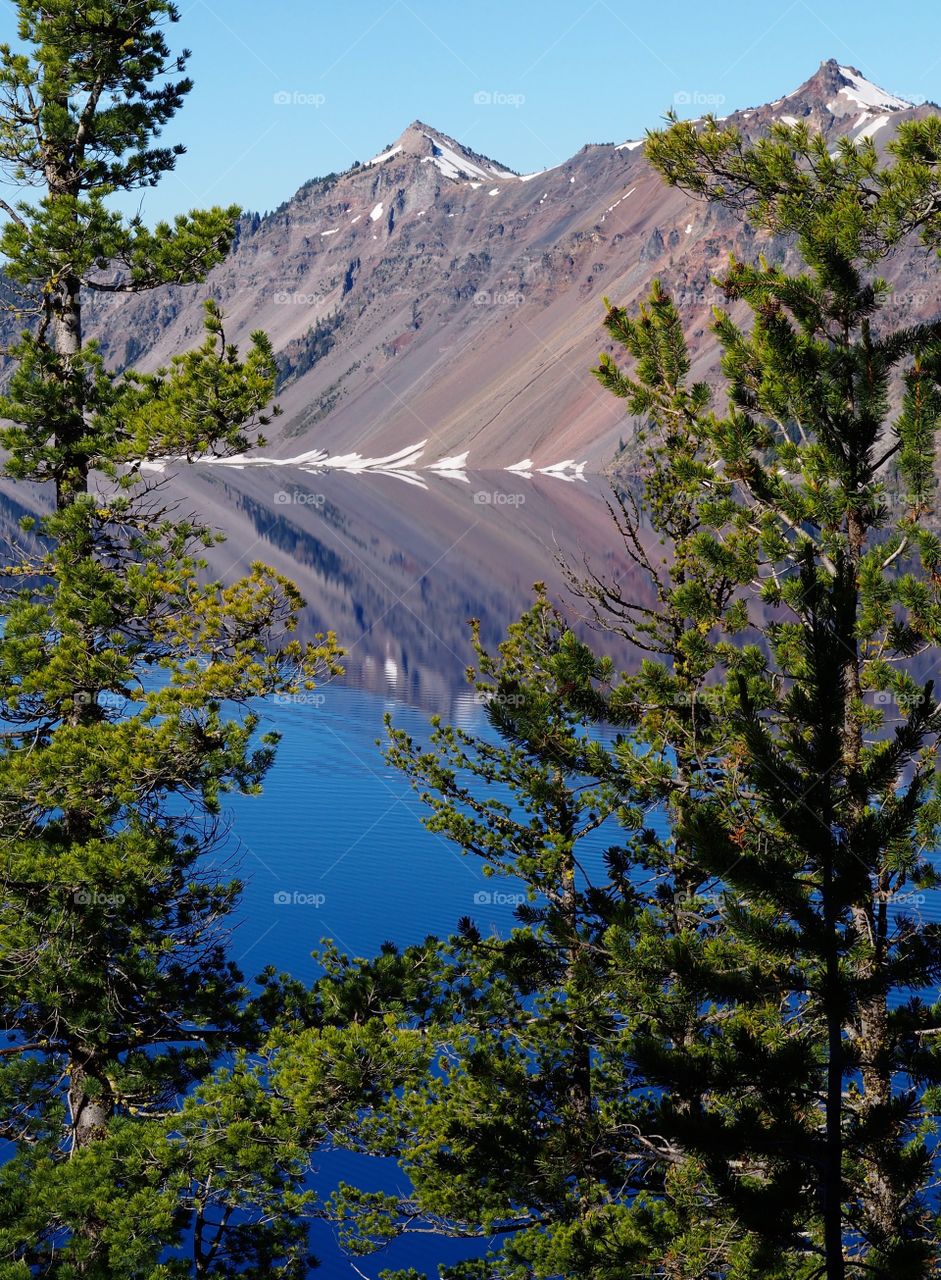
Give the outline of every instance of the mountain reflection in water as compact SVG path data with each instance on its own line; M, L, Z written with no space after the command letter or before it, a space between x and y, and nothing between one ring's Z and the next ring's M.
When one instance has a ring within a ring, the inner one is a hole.
M253 559L262 559L295 580L307 602L300 626L301 639L332 628L347 651L343 681L458 720L472 697L463 674L472 657L467 620L479 618L483 643L493 649L532 599L533 584L540 580L578 626L578 606L566 590L558 558L561 553L577 564L587 555L593 566L623 583L638 572L626 555L606 506L611 487L601 476L574 483L540 475L526 480L504 473L468 473L465 481L432 476L424 489L390 475L311 474L294 468L189 468L168 487L179 502L225 532L228 541L212 557L213 568L224 577L243 571ZM596 633L595 646L624 662L628 657L623 641Z

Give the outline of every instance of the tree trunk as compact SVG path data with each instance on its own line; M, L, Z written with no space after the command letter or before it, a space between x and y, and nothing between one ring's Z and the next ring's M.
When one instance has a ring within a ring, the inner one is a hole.
M889 1241L897 1232L905 1210L905 1195L895 1189L890 1171L885 1168L886 1153L891 1159L905 1141L898 1119L891 1118L892 1082L888 1062L889 1021L887 991L878 988L875 993L860 1005L858 1033L863 1093L860 1105L863 1115L882 1112L882 1124L875 1124L873 1141L865 1162L865 1175L860 1194L867 1222L877 1240ZM874 945L868 967L873 978L878 980L885 963L887 924L887 905L883 897L875 910L874 919L860 922L871 927ZM888 891L887 876L880 887Z
M77 394L58 425L59 443L65 450L64 462L56 483L56 502L59 509L66 507L79 495L88 491L88 472L86 459L76 448L85 430L85 408L82 395ZM75 276L68 276L61 282L52 303L52 342L55 352L62 359L62 381L73 378L73 364L82 347L81 283Z
M113 1100L108 1082L90 1071L88 1056L74 1051L70 1059L68 1100L71 1119L72 1153L103 1137L113 1109ZM90 1089L89 1082L94 1083L98 1088Z
M837 946L837 923L833 900L833 872L832 857L828 854L823 871L823 904L827 951L825 962L825 1010L827 1034L827 1057L824 1155L820 1190L824 1232L825 1272L827 1280L845 1280L845 1266L843 1250L842 1175L843 1143L843 1033L844 1017L840 992L839 956Z
M579 1178L586 1173L585 1162L589 1157L592 1144L592 1119L591 1045L589 1033L583 1022L583 1011L575 1001L569 1013L570 1044L572 1056L571 1076L568 1093L574 1121L573 1129ZM569 850L562 872L563 879L561 899L562 912L568 934L567 944L568 954L566 981L570 995L574 993L579 981L578 972L583 944L579 932L579 920L574 849L575 819L564 799L560 805L561 825ZM559 774L557 780L561 795L565 795L565 779Z
M47 301L47 310L53 350L60 359L59 377L64 386L71 384L64 397L61 418L51 426L58 446L64 450L65 456L56 479L57 508L67 507L79 495L87 491L88 470L86 457L78 448L85 426L85 399L83 384L75 378L74 363L82 348L82 283L79 277L67 270L67 263ZM80 196L79 155L66 150L52 153L44 167L50 200L75 200ZM63 97L56 104L60 111L68 112L69 101ZM73 208L69 216L78 231L78 218Z

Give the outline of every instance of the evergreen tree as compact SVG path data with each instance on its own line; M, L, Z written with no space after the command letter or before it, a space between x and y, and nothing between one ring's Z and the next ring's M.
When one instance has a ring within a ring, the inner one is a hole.
M659 1184L655 1169L656 1146L644 1143L651 1102L627 1055L631 1014L619 990L605 936L616 920L630 932L638 901L622 849L612 847L606 865L586 864L586 843L612 820L623 799L615 788L586 779L603 771L607 751L583 726L601 713L612 670L570 632L542 595L493 657L478 646L480 670L471 676L501 737L494 741L436 722L427 746L389 724L388 758L411 778L433 810L427 825L477 860L496 894L519 894L518 925L508 937L483 936L469 913L453 938L398 952L388 947L378 961L332 970L315 1012L338 1002L383 1031L392 1055L367 1112L359 1113L335 1140L368 1154L394 1156L412 1184L409 1194L375 1193L344 1184L324 1211L338 1223L342 1242L353 1255L371 1255L393 1240L428 1231L476 1242L466 1261L439 1272L454 1279L540 1275L621 1276L644 1256L647 1236L663 1231L654 1206L641 1225L634 1223L625 1198ZM337 1048L314 1024L282 1040L275 1074L300 1084L322 1072ZM382 1272L406 1280L418 1273Z
M158 141L191 87L162 30L178 13L165 0L97 0L93 3L19 1L19 44L0 47L0 161L9 177L42 193L36 202L6 203L0 250L27 329L10 351L15 367L0 407L6 475L55 486L54 510L26 526L4 572L0 688L0 989L7 1043L0 1053L0 1131L15 1153L0 1169L0 1274L82 1276L305 1275L307 1250L293 1213L303 1161L271 1102L240 1067L193 1093L223 1050L256 1045L263 1029L225 947L225 919L239 891L210 856L224 834L218 815L225 792L256 792L272 758L275 738L257 739L253 700L305 686L337 662L332 636L304 646L290 637L301 601L292 583L261 564L226 587L210 578L202 557L216 537L141 480L144 461L242 450L267 420L276 372L271 345L259 332L244 357L226 343L220 310L207 303L205 343L153 374L111 372L83 333L82 307L89 292L118 294L200 280L228 251L238 210L196 212L151 229L114 211L108 197L154 184L181 152Z
M393 730L391 757L423 790L432 806L431 825L501 874L519 876L528 895L511 939L481 939L469 921L446 948L419 1017L394 1022L425 1044L426 1076L401 1075L381 1117L360 1127L362 1148L397 1155L412 1178L413 1196L398 1199L346 1190L335 1205L352 1246L364 1252L418 1223L449 1234L504 1237L493 1257L442 1272L457 1277L659 1276L924 1278L938 1273L933 1134L940 1096L941 932L917 908L937 880L932 860L941 816L936 757L941 712L929 674L941 627L941 540L931 526L941 390L941 322L893 328L876 265L920 237L936 243L941 123L904 124L884 164L870 143L837 147L783 125L753 147L719 124L675 125L648 141L648 154L672 182L742 210L761 228L792 234L805 266L797 272L735 261L717 284L752 313L743 329L722 309L713 318L729 406L713 411L708 387L689 384L690 363L677 310L658 284L635 318L610 305L605 326L635 364L630 373L603 357L598 378L646 421L640 502L626 489L612 508L629 553L651 582L647 601L594 574L579 586L601 624L617 629L647 655L635 674L618 678L536 607L484 672L498 744L438 726L427 749ZM597 881L572 842L581 826L615 815L625 829ZM602 722L621 729L614 742L597 733Z
M819 1058L816 1076L799 1075L792 1102L796 1121L787 1158L817 1210L804 1226L807 1274L933 1275L938 1259L928 1192L933 1184L931 1129L939 1076L936 987L941 961L940 931L910 908L936 880L930 856L938 841L936 739L941 717L924 661L938 646L938 535L925 523L933 509L941 324L892 328L883 309L890 292L873 268L919 236L935 245L940 120L904 124L883 165L872 144L841 143L834 155L802 126L778 127L753 147L712 121L700 130L677 124L648 142L649 156L670 181L742 209L762 228L793 234L807 270L798 275L734 262L720 283L730 301L745 300L754 315L747 333L718 311L714 324L730 394L724 417L697 412L686 434L715 478L703 484L676 468L676 479L699 492L696 556L705 574L721 564L731 568L762 655L761 668L742 665L752 648L718 647L715 678L722 691L724 751L708 753L690 824L699 859L736 897L725 918L733 933L788 964L781 1034L798 1035ZM639 359L637 383L602 360L601 381L660 424L668 421L670 384L643 364L653 326L649 314L633 322L614 307L607 328ZM739 1202L751 1170L723 1116L721 1182ZM716 1161L716 1107L699 1133L680 1115L675 1133L687 1146ZM752 1067L723 1022L715 1047L746 1088ZM660 333L663 367L683 369L685 348L674 323ZM885 498L890 462L906 492L900 507ZM727 979L719 965L710 983L717 1008ZM687 1072L683 1049L667 1041L667 1060ZM754 562L739 556L752 540Z

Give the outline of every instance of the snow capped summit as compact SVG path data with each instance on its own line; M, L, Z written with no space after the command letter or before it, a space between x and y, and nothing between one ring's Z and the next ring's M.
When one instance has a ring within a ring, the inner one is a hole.
M837 118L864 113L867 120L873 114L893 113L912 109L912 103L881 88L864 77L857 68L840 64L833 58L822 63L815 74L791 94L771 105L793 109L793 114L797 116L813 111L825 111Z
M903 113L921 112L921 108L901 97L887 91L865 77L858 68L830 59L821 63L816 72L795 91L765 106L737 113L735 119L747 129L765 129L772 120L789 125L803 123L813 131L825 133L835 141L846 136L857 143L881 135L880 142L897 126Z
M374 157L365 163L364 167L368 167L382 163L391 158L402 150L401 145L395 145Z
M473 151L454 139L416 119L406 129L392 146L369 161L367 167L383 164L394 159L400 161L417 158L421 163L430 164L452 181L469 181L491 185L495 178L506 180L516 179L517 175L491 159Z
M418 119L360 165L304 184L295 197L270 215L247 220L231 258L214 269L209 286L230 314L232 341L246 341L254 327L265 328L279 356L283 431L271 450L284 458L309 457L317 467L393 474L408 485L434 477L457 482L467 465L533 478L534 484L576 482L583 459L595 470L611 457L624 433L623 406L596 395L588 372L596 359L605 293L631 308L646 296L648 280L657 275L681 299L683 321L696 336L697 369L717 358L713 340L701 323L713 296L708 285L732 254L749 261L757 246L734 217L711 218L693 198L665 186L650 166L637 127L622 142L589 144L567 160L537 173L518 174ZM727 120L751 141L766 135L776 123L804 126L837 149L843 140L884 147L902 123L937 113L931 104L911 105L866 79L858 69L831 58L789 96L736 111ZM106 358L118 366L124 360L128 331L154 333L146 358L155 369L186 348L201 322L199 298L170 287L156 323L148 296L95 312L92 321ZM941 310L941 288L916 255L900 263L891 284L913 300L913 316L927 319ZM415 420L434 425L433 442L419 461ZM553 342L565 358L546 360Z

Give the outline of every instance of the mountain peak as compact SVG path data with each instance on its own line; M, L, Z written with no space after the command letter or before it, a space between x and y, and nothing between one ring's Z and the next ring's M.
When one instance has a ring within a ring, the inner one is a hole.
M888 92L867 79L857 68L842 64L832 58L822 62L814 74L783 101L798 102L811 107L824 108L835 115L864 112L889 113L911 109L912 103Z
M368 161L367 165L381 164L395 156L416 158L423 163L431 163L445 176L454 180L469 180L477 182L489 182L496 178L507 178L516 175L490 158L474 151L447 135L416 119L402 133L391 147Z

